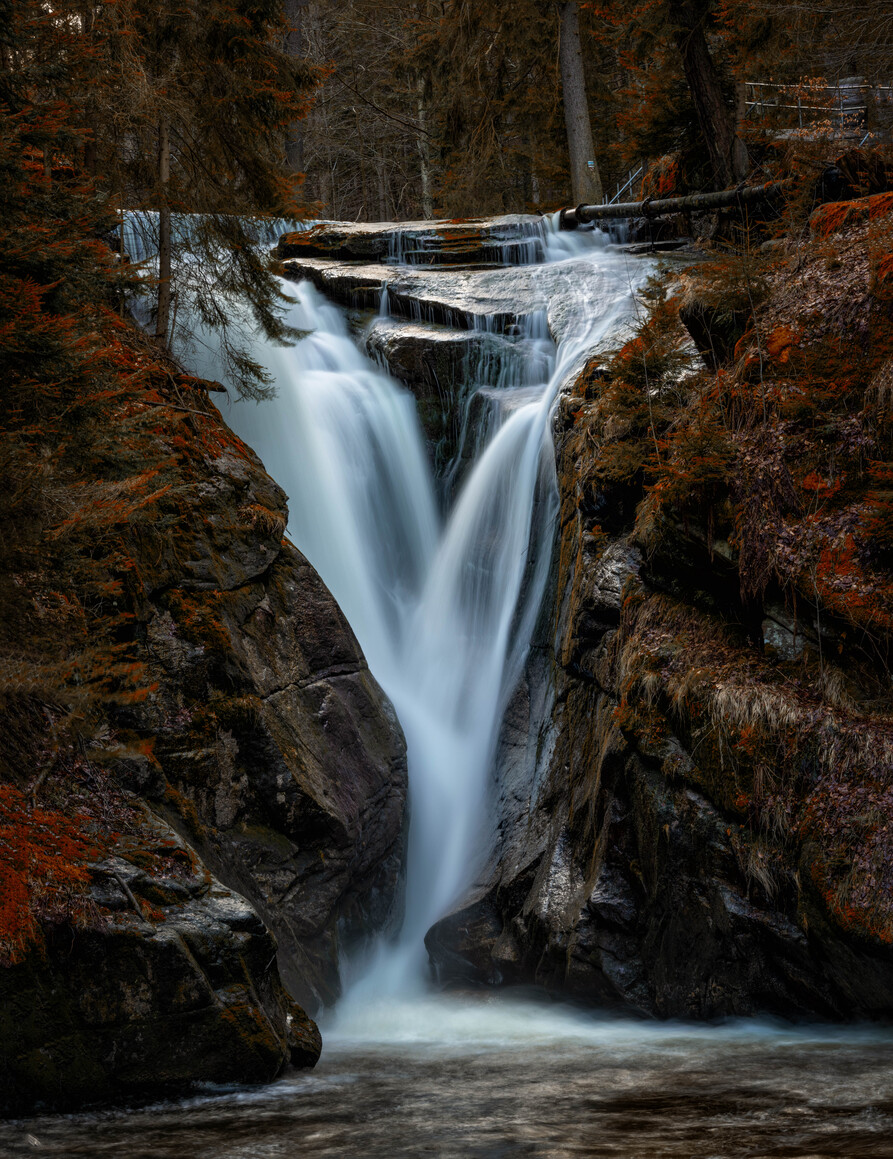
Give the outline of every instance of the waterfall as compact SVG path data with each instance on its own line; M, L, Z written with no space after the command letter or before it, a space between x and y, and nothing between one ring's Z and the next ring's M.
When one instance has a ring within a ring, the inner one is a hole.
M358 985L363 994L401 994L424 985L424 934L470 883L480 862L490 768L503 711L522 671L549 572L558 504L550 421L557 393L591 350L628 316L633 294L625 264L590 232L572 241L543 229L547 262L574 259L567 272L569 287L582 257L596 272L581 290L557 346L550 337L544 310L534 311L508 335L497 338L498 353L466 367L473 380L465 395L486 392L486 420L463 436L474 445L450 506L442 514L413 397L358 350L342 310L330 304L307 282L283 287L295 298L288 322L308 336L291 348L260 343L252 354L270 370L279 390L273 403L233 405L225 418L261 456L267 468L289 495L289 535L321 575L347 616L374 674L392 701L406 736L410 779L410 822L404 923L395 943L381 946ZM192 369L217 376L193 351Z
M114 229L122 253L127 254L130 262L136 265L153 262L157 258L159 245L159 235L158 212L151 210L127 210L122 212L120 224ZM249 235L258 246L268 247L274 245L283 233L304 230L317 223L316 221L278 218L261 218L249 219L242 217L242 223ZM173 213L170 218L173 244L188 252L192 240L197 237L202 221L201 215Z

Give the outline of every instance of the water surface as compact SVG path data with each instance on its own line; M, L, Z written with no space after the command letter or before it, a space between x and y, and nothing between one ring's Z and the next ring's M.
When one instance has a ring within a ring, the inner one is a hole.
M278 1159L289 1157L504 1159L520 1156L620 1159L860 1159L893 1156L893 1035L871 1028L792 1027L747 1021L710 1027L596 1018L547 1003L455 997L370 1005L364 1017L351 1017L349 1030L330 1026L322 1059L315 1071L294 1073L264 1088L207 1091L187 1100L138 1110L40 1118L0 1126L0 1155L106 1156L130 1159Z

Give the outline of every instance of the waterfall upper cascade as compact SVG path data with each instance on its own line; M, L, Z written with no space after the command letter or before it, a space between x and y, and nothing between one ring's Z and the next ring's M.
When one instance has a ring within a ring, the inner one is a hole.
M540 229L546 261L526 266L412 269L399 265L402 243L390 236L381 266L363 266L365 285L379 277L377 310L398 328L424 320L441 329L449 322L470 338L454 397L465 407L461 447L438 480L431 469L413 395L363 352L342 309L328 301L308 279L284 287L295 299L288 322L308 335L292 348L265 344L252 352L273 374L278 393L274 403L233 405L225 414L232 427L255 448L290 498L289 535L322 576L346 615L374 673L393 703L407 740L411 806L404 923L395 941L378 949L353 988L364 996L404 993L423 986L424 933L472 881L479 859L494 746L505 705L520 676L548 577L558 504L550 421L557 394L590 353L627 323L634 305L634 267L593 232L558 236L548 222ZM208 351L194 350L188 360L198 373L215 373ZM314 261L314 281L330 291L326 262ZM299 261L290 276L307 274Z
M130 262L136 265L153 263L157 259L159 244L159 216L157 211L147 210L128 210L123 213L116 232L121 251L128 255ZM242 218L242 222L259 246L270 245L286 230L298 231L307 228L310 223L279 218L271 219L258 218L250 220ZM203 219L198 214L171 214L172 237L175 245L184 251L189 251L192 241L196 237Z

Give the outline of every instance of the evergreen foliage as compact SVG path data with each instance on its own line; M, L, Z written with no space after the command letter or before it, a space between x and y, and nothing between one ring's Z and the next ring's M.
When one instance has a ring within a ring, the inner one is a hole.
M228 331L233 300L246 303L254 322L272 339L289 340L281 319L282 296L269 263L253 243L251 217L293 218L301 215L300 178L285 168L285 144L292 123L306 114L314 80L313 69L285 52L286 23L281 0L222 0L199 6L179 3L147 4L138 0L92 3L66 0L48 7L29 0L7 0L0 99L11 117L28 119L30 147L39 150L48 176L79 175L85 198L104 213L91 227L96 236L110 236L125 210L153 210L158 214L160 259L158 269L143 270L143 285L157 287L156 333L166 342L175 327L199 323ZM241 392L258 398L269 392L264 373L230 335L230 370ZM170 220L173 213L195 215L194 228L171 238Z
M308 72L282 53L283 17L278 4L171 5L43 3L32 0L4 0L0 19L0 356L0 716L0 962L20 957L41 921L67 920L81 913L86 860L97 855L130 820L126 803L104 772L108 762L128 756L151 760L151 741L110 720L111 713L140 701L150 693L134 623L141 588L131 539L169 492L168 463L153 432L167 390L182 377L163 349L126 320L126 301L145 285L146 273L121 260L110 243L124 207L198 213L199 226L190 239L193 271L203 262L204 294L192 296L206 324L224 323L225 297L247 299L258 322L274 337L284 337L273 270L252 245L239 214L295 214L296 182L279 161L287 127L304 112ZM161 118L167 118L172 160L164 189L155 164ZM243 384L249 393L264 386L255 367L242 360ZM219 278L223 303L210 292Z

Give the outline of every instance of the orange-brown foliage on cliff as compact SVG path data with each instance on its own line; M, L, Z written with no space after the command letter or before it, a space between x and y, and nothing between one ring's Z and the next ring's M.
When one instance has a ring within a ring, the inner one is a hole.
M85 833L89 819L82 815L69 816L57 810L34 807L32 801L14 786L0 784L0 967L15 962L38 932L38 919L69 918L77 914L82 904L83 890L89 879L85 862L100 851Z
M4 795L0 860L3 876L0 954L14 955L42 921L78 914L84 859L109 847L116 834L140 824L103 769L127 756L152 764L152 738L135 730L133 709L152 693L138 628L141 608L154 578L146 570L189 555L181 524L185 493L210 459L241 447L208 412L202 385L183 376L164 351L127 320L127 297L138 289L146 296L158 281L113 251L122 207L204 212L201 237L191 238L234 294L244 293L264 329L285 335L275 308L278 287L265 256L248 244L240 213L295 213L299 179L284 168L284 141L292 124L306 113L313 70L283 52L286 25L280 0L221 0L196 11L131 1L100 5L9 0L0 5L0 354L0 717L0 790ZM164 183L156 164L162 134L173 142L173 157ZM242 378L252 390L263 384L243 358ZM222 320L200 299L196 306L209 326Z
M630 340L608 363L584 377L573 429L585 484L605 491L609 510L629 512L653 582L667 594L629 597L615 646L622 701L620 725L643 751L653 751L662 726L681 738L713 800L770 849L780 872L804 865L831 921L868 940L888 944L893 940L890 804L893 721L890 652L893 641L893 375L893 307L883 274L893 247L892 195L874 192L813 213L800 197L764 247L767 232L729 235L689 269L669 268ZM700 320L716 341L697 354L680 320Z
M0 960L14 959L37 930L38 923L82 915L86 860L107 848L115 832L133 824L126 803L107 781L103 763L127 753L151 757L151 739L113 728L108 713L140 701L151 691L133 629L141 578L130 538L140 521L149 521L171 487L164 473L173 449L158 436L171 428L158 422L177 373L119 313L128 277L100 236L109 223L90 181L72 167L44 164L78 137L69 109L28 106L15 116L0 117L0 245L5 256L0 273L0 346L3 362L3 404L0 415L0 821Z

